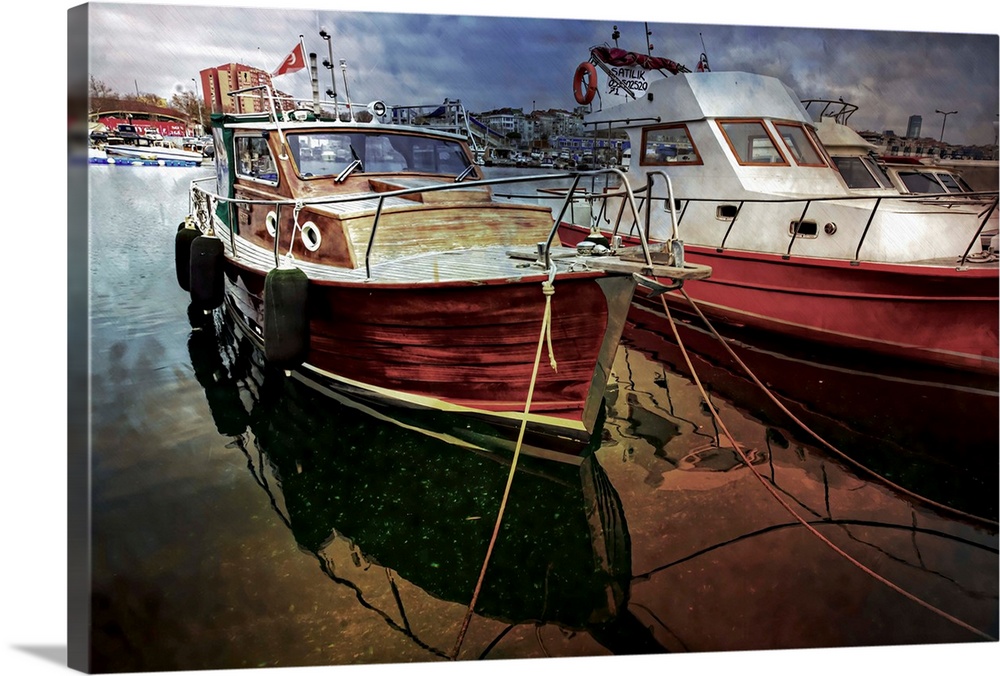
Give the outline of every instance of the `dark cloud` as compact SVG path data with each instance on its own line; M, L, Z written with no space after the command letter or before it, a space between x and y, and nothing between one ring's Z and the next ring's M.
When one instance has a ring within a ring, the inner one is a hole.
M340 12L252 7L115 4L92 4L91 72L120 92L138 89L168 97L180 88L192 89L199 70L234 60L271 71L304 34L307 48L325 59L327 46L316 34L323 25L334 35L334 58L348 60L350 94L355 101L383 100L399 104L433 103L458 98L472 111L508 106L525 109L573 107L571 81L576 65L587 57L589 46L612 42L612 25L619 26L621 46L645 52L644 23L632 14L621 19L472 16L448 13L383 12ZM851 122L858 128L903 131L910 115L922 116L925 135L937 135L938 109L960 111L948 119L946 140L981 144L994 142L998 107L998 39L996 34L847 28L808 25L800 15L784 11L769 16L774 25L648 22L653 52L693 67L704 49L714 70L747 70L779 77L803 98L844 98L860 107ZM312 95L307 75L302 71L276 80L278 86L304 98ZM321 91L331 74L321 69ZM338 94L344 91L338 66Z

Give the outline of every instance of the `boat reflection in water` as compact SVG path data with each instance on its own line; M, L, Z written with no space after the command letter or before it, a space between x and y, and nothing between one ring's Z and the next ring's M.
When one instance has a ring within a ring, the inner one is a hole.
M203 386L217 429L246 455L248 468L301 549L315 557L329 580L353 588L359 603L435 657L448 657L459 627L446 620L470 603L488 546L509 471L510 454L478 452L467 443L429 430L417 430L415 416L400 424L371 409L362 415L352 401L333 399L266 365L260 352L233 325L224 310L202 318L193 312L189 350L197 379ZM522 458L508 499L501 529L474 612L508 625L549 623L571 630L584 630L614 654L663 652L626 608L631 576L631 544L619 497L593 455L580 465Z
M871 472L913 494L955 510L993 521L997 519L997 477L996 452L1000 420L996 377L962 373L807 343L749 330L714 326L746 367L738 363L696 313L671 313L698 376L709 392L733 404L739 411L767 425L781 428L795 440L815 447L836 461L839 457L861 478L874 480ZM676 342L668 317L654 300L633 304L625 331L625 344L674 371L690 378L690 371ZM747 368L782 403L783 411L747 373Z

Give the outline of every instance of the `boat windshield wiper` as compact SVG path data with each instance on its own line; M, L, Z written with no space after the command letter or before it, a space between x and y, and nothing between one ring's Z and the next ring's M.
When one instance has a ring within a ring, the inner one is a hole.
M470 163L460 174L458 174L454 180L454 182L461 182L466 178L473 172L475 165Z
M352 145L349 146L353 160L349 165L342 170L335 179L335 183L341 183L352 174L356 170L364 172L363 163Z

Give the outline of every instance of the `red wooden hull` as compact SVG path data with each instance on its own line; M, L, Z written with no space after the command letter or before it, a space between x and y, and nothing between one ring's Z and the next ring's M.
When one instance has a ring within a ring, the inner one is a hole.
M685 244L687 261L712 267L709 279L687 282L683 288L709 318L737 326L747 326L807 340L975 372L998 374L998 270L996 266L963 269L909 265L817 259L723 250ZM569 244L581 239L587 232L567 225L561 229L562 242ZM683 312L692 310L686 300L676 293L665 296L672 306ZM651 299L637 293L635 302L660 304L659 298Z
M445 283L409 285L309 282L310 343L302 374L327 386L384 403L388 401L410 407L433 409L499 421L512 428L518 427L524 410L543 317L542 276L494 284ZM603 277L593 272L556 278L552 307L552 348L558 370L552 370L544 347L530 409L529 429L589 441L602 404L603 394L635 285L629 277ZM227 297L232 308L253 335L263 323L263 273L227 262Z

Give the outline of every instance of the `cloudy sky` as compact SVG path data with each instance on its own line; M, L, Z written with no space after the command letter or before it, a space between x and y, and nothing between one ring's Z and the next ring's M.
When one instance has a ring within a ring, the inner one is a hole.
M939 137L944 116L934 111L959 111L946 119L945 141L983 145L995 141L998 106L998 39L995 19L957 25L930 13L888 23L884 12L867 24L865 2L836 3L847 12L811 15L801 3L753 4L753 10L711 2L712 12L690 8L664 10L664 2L631 7L623 12L594 6L582 11L566 0L534 4L513 0L496 16L461 15L484 6L426 0L416 15L413 2L401 10L380 2L381 13L351 11L363 3L347 3L344 11L281 8L333 4L321 2L209 2L194 0L184 4L92 3L89 29L91 74L119 92L150 92L169 99L173 92L193 89L200 69L235 61L272 71L304 34L306 49L326 58L327 46L317 33L324 26L333 36L334 60L347 59L350 96L355 103L381 99L390 104L431 104L458 97L471 112L500 107L573 108L572 75L592 45L612 43L613 24L621 30L620 46L643 52L644 21L648 21L654 55L668 57L694 69L704 48L713 70L746 70L780 77L803 98L842 98L861 107L851 120L855 128L904 132L910 114L923 116L923 135ZM312 95L306 70L276 78L276 86L304 98ZM321 92L329 85L329 72L320 68ZM759 12L762 5L774 8L765 16ZM338 95L345 91L338 72Z

